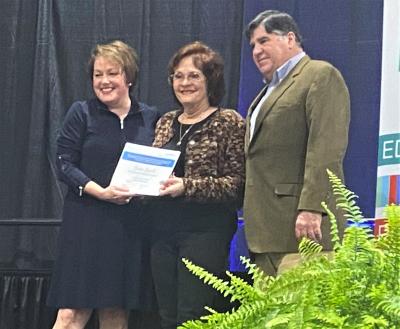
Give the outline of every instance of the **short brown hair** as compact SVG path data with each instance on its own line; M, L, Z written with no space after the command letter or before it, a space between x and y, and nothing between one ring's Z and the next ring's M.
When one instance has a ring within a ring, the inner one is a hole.
M103 44L97 44L92 50L88 65L88 69L90 77L93 80L94 63L97 57L105 57L110 59L118 63L125 74L127 83L132 83L131 89L136 83L139 69L138 62L138 57L136 51L131 47L125 43L119 40L116 40L109 43Z
M202 72L206 78L208 99L211 106L218 106L222 99L225 93L224 70L224 63L222 58L219 53L218 53L203 43L198 41L195 41L184 46L177 51L172 57L168 66L168 70L169 78L174 73L181 60L186 57L192 57L194 66Z

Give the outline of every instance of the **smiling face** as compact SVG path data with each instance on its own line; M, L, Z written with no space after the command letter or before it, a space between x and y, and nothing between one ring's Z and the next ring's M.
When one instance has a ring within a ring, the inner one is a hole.
M253 59L257 67L264 77L269 81L271 81L274 72L295 54L295 49L299 47L296 44L293 32L289 32L288 34L283 36L273 33L268 33L262 24L255 28L250 39L250 46L252 47Z
M100 56L95 59L93 70L93 89L98 99L110 108L117 108L123 106L129 98L129 86L126 80L125 74L119 64L106 57Z
M205 77L201 70L198 69L194 64L191 55L183 58L176 67L172 76L173 89L176 97L184 108L202 108L210 106L207 94L207 82Z

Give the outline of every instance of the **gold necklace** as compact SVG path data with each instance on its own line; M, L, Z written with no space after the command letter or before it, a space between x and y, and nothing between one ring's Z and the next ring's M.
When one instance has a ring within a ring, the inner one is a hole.
M182 123L180 123L179 132L179 140L176 145L179 146L180 146L183 139L191 129L192 128L194 124L191 124L187 130L186 128L186 130L183 134L182 136Z

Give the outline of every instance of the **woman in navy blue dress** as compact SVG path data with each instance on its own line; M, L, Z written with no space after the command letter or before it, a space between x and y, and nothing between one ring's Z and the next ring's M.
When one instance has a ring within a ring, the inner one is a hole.
M75 102L68 111L57 141L57 164L60 180L68 185L68 192L65 199L63 211L63 220L60 232L58 257L54 268L47 305L59 308L54 328L84 328L93 310L97 309L101 329L126 329L128 325L128 309L143 309L150 294L146 260L141 219L141 203L126 188L110 185L111 178L125 143L130 142L150 146L154 137L154 127L158 117L157 110L137 101L129 94L136 81L138 70L137 55L133 49L121 41L115 41L107 44L97 45L92 52L89 64L90 75L96 98L86 101Z

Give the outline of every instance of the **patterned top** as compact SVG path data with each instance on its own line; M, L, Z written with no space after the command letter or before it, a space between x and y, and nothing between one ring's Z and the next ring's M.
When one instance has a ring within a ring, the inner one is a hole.
M183 178L185 187L184 199L205 202L234 202L239 207L242 203L245 174L244 159L244 144L245 124L243 119L236 111L229 109L218 109L206 123L194 131L187 142L185 160L185 177ZM179 110L166 113L157 123L153 146L161 148L173 138L173 121L183 112Z

